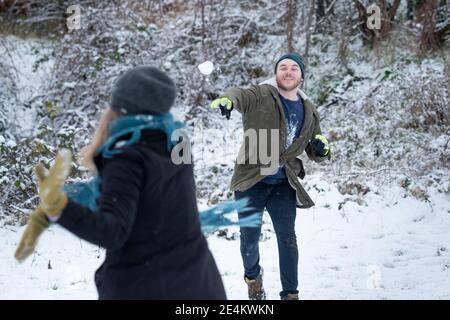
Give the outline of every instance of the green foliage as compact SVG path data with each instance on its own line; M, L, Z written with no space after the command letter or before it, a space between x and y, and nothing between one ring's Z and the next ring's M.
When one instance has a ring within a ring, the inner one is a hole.
M377 78L379 78L379 82L382 82L390 78L393 73L393 71L387 68L383 70L384 71L380 73Z
M144 25L139 25L135 28L140 32L148 32L147 27Z
M101 71L103 68L103 60L100 56L100 58L97 58L95 62L94 67L96 71Z
M58 103L59 102L55 101L48 100L44 102L44 107L45 111L50 118L50 119L54 120L57 116L60 111L60 106L59 108Z
M121 60L121 54L117 51L119 50L115 50L114 52L110 54L110 58L115 61L118 62L122 61Z
M72 151L73 154L74 143L75 131L69 130L65 130L62 132L58 132L57 135L59 141L58 145L58 149L66 148Z
M330 95L333 91L336 85L336 82L332 80L333 79L329 76L324 76L319 82L317 94L317 103L318 105L322 105L326 103L327 102Z
M33 140L31 143L31 156L34 157L38 157L43 155L45 156L49 156L51 153L47 146L42 142L37 140Z

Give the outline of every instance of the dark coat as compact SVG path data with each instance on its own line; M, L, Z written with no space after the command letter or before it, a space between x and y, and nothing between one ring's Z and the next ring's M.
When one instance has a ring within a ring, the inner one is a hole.
M107 249L104 263L96 272L95 279L100 299L226 299L223 284L214 259L208 248L206 239L201 231L196 200L196 192L192 164L175 165L171 160L165 134L154 130L146 130L137 144L122 148L122 153L111 159L99 157L95 159L102 182L102 188L99 200L99 209L96 213L70 200L62 214L58 223L81 238Z

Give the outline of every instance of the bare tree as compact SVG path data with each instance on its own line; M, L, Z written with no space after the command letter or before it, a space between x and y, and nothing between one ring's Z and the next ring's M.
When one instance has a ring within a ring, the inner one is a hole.
M316 15L318 19L323 18L325 14L325 10L328 2L327 0L318 0L317 2L317 6Z
M12 0L0 0L0 12L4 12L10 9L14 3L16 1Z
M437 10L437 16L436 25L434 29L435 34L438 40L438 41L443 42L448 35L449 37L450 31L450 1L446 0L441 0Z
M339 62L347 68L348 68L347 53L348 46L350 42L351 33L352 29L351 28L351 18L350 16L346 16L345 20L344 20L338 25L339 31L339 40L337 56Z
M377 41L383 40L387 37L394 26L394 19L398 8L400 4L400 0L394 0L393 4L388 3L386 0L380 0L376 2L376 3L380 9L381 14L380 21L381 25L379 29L373 28L369 28L367 24L370 17L368 12L368 8L359 0L353 0L353 2L356 7L358 11L359 21L359 28L361 33L363 37L363 43L366 45L371 45Z
M0 13L6 13L9 18L25 24L29 24L37 22L64 20L65 9L72 4L70 1L64 0L39 0L41 1L33 0L0 0ZM77 4L81 4L80 1Z
M306 28L306 40L304 56L305 62L306 67L308 64L310 42L312 30L312 21L314 14L316 0L312 0L310 3L310 7L308 17Z
M414 13L418 4L422 2L421 0L407 0L407 19L409 20L413 20L414 18Z
M293 42L292 44L293 38L293 34L295 27L296 23L297 11L297 4L298 0L288 0L287 3L287 48L290 52L294 51Z
M337 0L318 0L316 12L315 27L315 32L324 32L336 30L332 26L337 18L334 15L334 8Z
M318 21L323 18L327 16L331 11L332 14L334 5L335 4L337 0L317 0L316 16Z
M430 0L428 1L424 1L419 7L418 5L416 14L418 21L422 26L422 30L420 36L420 40L419 51L423 54L438 47L439 43L443 42L446 36L448 36L450 31L450 18L447 11L450 10L450 6L444 3L440 5L438 0Z

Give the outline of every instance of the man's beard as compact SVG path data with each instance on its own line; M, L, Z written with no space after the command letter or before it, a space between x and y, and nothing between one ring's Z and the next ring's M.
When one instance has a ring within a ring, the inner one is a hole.
M277 79L277 83L278 87L282 89L282 90L289 91L290 91L296 88L300 85L301 81L301 79L297 81L294 82L294 84L288 87L284 86L281 82Z

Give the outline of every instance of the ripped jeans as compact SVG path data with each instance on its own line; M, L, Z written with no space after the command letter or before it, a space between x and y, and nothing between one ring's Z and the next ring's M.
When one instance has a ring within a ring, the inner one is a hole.
M237 200L247 196L250 200L249 206L254 210L238 213L240 219L257 212L261 212L261 218L265 207L271 218L277 239L279 256L279 261L280 277L282 286L281 297L285 296L290 293L298 293L298 251L295 232L296 206L296 192L290 185L286 177L282 182L275 184L268 184L263 182L259 182L248 190L244 191L235 191L235 199ZM254 228L242 227L240 230L241 234L240 239L240 249L244 267L245 275L251 278L257 277L261 271L259 249L259 242L261 231L261 227ZM275 254L270 251L269 255Z

